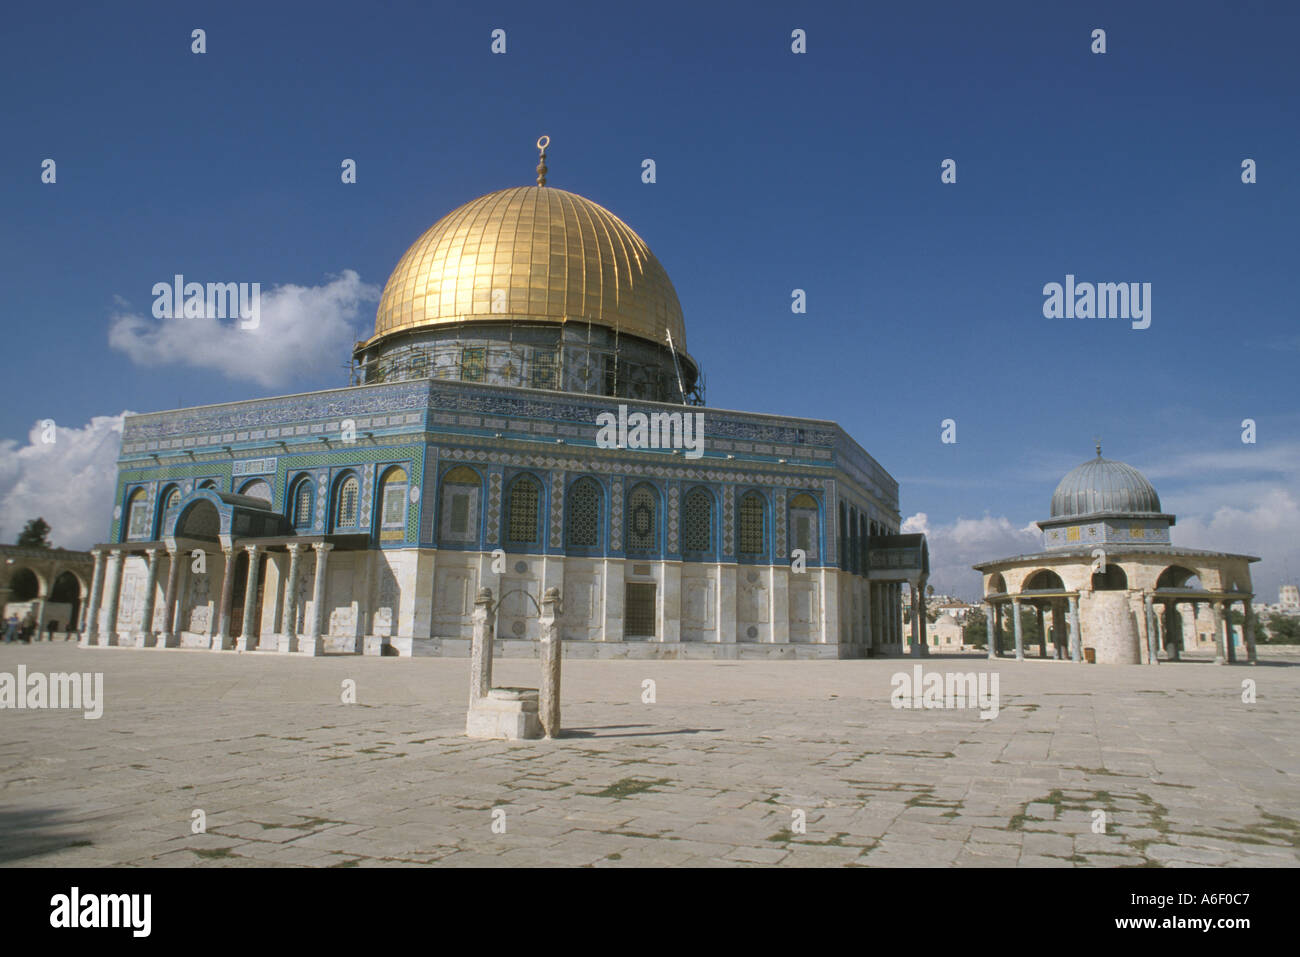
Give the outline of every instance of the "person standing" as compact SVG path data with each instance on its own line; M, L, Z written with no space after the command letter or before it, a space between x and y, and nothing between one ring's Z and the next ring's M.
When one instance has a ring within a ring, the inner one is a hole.
M5 643L11 643L16 640L19 626L19 620L15 612L6 622L5 637Z

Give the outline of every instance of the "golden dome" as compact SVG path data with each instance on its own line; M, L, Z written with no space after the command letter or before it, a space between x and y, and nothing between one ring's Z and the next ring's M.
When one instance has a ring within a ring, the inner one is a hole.
M492 192L455 209L430 227L404 254L387 281L377 311L375 339L394 333L457 323L517 318L553 322L589 322L664 344L669 331L677 351L686 351L684 323L679 300L665 270L641 238L614 214L586 198L552 187L526 186Z

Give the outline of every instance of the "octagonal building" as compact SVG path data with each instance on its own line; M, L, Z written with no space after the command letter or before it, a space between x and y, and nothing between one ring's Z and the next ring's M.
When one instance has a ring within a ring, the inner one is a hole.
M1125 463L1103 458L1098 444L1096 458L1083 463L1064 476L1053 493L1049 518L1037 523L1044 539L1041 552L981 563L972 567L981 572L990 633L989 657L1012 653L1018 658L1026 657L1022 609L1031 609L1037 616L1037 655L1124 664L1175 660L1198 644L1197 622L1207 619L1217 663L1236 662L1240 651L1228 612L1241 605L1243 650L1252 664L1256 658L1252 623L1250 566L1258 557L1173 546L1170 537L1176 516L1163 512L1156 489L1138 470Z
M901 583L922 586L928 563L923 536L899 536L898 482L833 421L707 408L700 366L688 352L683 310L666 270L641 237L610 211L580 195L546 186L544 153L537 184L490 192L439 218L401 257L384 287L372 335L354 345L352 382L343 388L129 416L125 421L109 539L97 548L82 642L274 653L467 654L476 593L492 589L498 654L535 655L540 597L553 586L561 592L560 628L568 656L851 657L904 651Z

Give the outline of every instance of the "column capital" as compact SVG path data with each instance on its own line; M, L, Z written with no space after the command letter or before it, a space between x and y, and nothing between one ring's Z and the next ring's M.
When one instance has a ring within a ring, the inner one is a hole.
M93 556L95 556L96 560L100 559L106 554L106 550L101 548L93 548L88 551Z
M242 547L249 553L250 557L255 557L262 546L259 544L256 543L252 544L247 544Z
M160 551L161 550L155 547L144 548L145 553L149 558L151 560L155 560Z
M302 547L302 543L296 542L286 543L286 548L291 556L296 557Z
M322 553L326 553L332 550L335 546L331 543L321 542L312 543L312 548L318 552Z

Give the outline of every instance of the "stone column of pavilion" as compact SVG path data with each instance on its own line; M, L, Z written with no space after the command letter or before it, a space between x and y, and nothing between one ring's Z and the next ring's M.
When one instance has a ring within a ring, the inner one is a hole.
M1148 662L1153 665L1159 663L1159 650L1160 646L1153 603L1153 597L1148 592L1144 597L1144 609L1147 628Z
M324 611L327 568L329 551L333 548L333 544L317 542L312 546L316 553L316 563L313 593L313 608L307 635L304 641L300 643L300 653L316 656L323 654L322 630Z
M233 546L223 546L221 550L224 557L222 581L218 606L217 625L212 637L210 649L214 651L230 650L231 646L230 631L231 608L233 600L235 554Z
M92 580L83 622L83 630L79 645L85 647L96 643L98 636L98 622L104 577L105 565L105 552L100 549L93 549L91 553L94 557Z
M1039 658L1046 658L1047 634L1045 627L1045 618L1042 606L1036 603L1034 604L1039 637Z
M1244 612L1244 621L1243 630L1246 646L1248 663L1252 665L1257 664L1257 658L1255 638L1255 627L1253 607L1249 598L1243 600Z
M283 614L281 631L278 642L278 651L282 653L292 653L297 651L298 638L297 631L297 597L302 545L298 543L289 543L286 547L289 553L289 568L284 580L285 595L283 605Z
M1164 623L1163 630L1166 642L1166 654L1169 661L1180 661L1180 633L1175 632L1175 620L1177 616L1176 602L1171 600L1164 603Z
M1231 610L1234 603L1230 600L1223 603L1223 626L1225 637L1226 658L1228 663L1236 663L1235 634L1231 621Z
M117 621L121 587L124 569L124 553L119 549L112 549L108 558L109 566L107 573L107 596L105 600L105 620L104 629L99 636L99 646L109 646L118 644Z
M1071 660L1077 663L1082 661L1082 653L1078 603L1078 596L1069 596L1068 603L1069 641Z
M987 609L986 614L986 635L987 657L994 660L997 657L996 650L994 626L996 613L994 602L985 602L983 606Z
M141 614L140 631L136 634L134 643L138 647L154 647L155 635L153 628L154 609L155 609L159 554L160 550L156 548L147 548L145 552L147 557L147 571L145 591Z
M1225 665L1228 661L1225 643L1225 625L1226 617L1222 611L1223 602L1214 601L1210 603L1215 635L1216 653L1214 664L1219 665Z
M256 603L259 574L259 544L244 545L248 558L248 568L241 634L236 645L236 651L250 651L256 649L258 642L258 635L254 633L256 613Z
M1015 656L1017 660L1023 660L1024 658L1020 599L1017 597L1012 599L1012 605L1013 625L1015 644Z
M178 591L180 562L179 550L173 546L168 548L169 563L164 595L164 615L163 628L155 647L170 648L179 646L178 630L175 626L177 611L176 607Z

